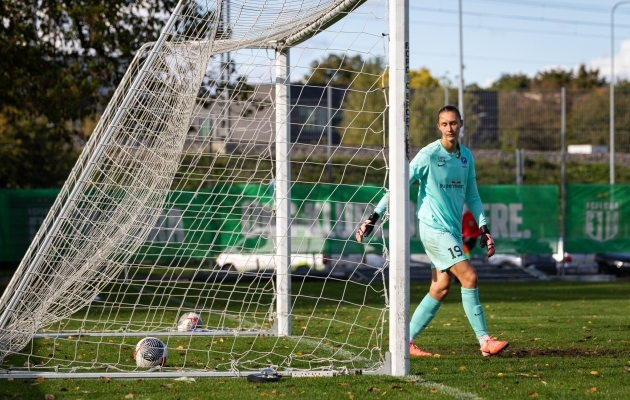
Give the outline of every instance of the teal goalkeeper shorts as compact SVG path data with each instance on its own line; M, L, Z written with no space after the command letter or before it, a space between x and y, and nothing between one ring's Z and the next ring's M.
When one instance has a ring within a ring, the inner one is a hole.
M464 260L468 260L464 252L462 238L455 238L451 233L437 230L426 225L418 220L421 241L430 260L432 268L436 268L443 272L447 270L452 266Z

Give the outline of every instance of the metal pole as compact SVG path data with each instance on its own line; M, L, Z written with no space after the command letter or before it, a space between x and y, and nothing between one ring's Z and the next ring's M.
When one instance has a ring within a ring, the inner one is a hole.
M277 245L275 261L276 267L277 301L277 332L279 336L291 336L291 311L290 306L291 284L290 258L291 254L290 227L291 220L290 181L291 176L290 165L290 116L289 112L290 102L289 71L290 63L288 49L276 49L276 99L276 172L275 195L276 223L276 241Z
M408 75L409 67L409 0L395 0L390 3L390 19L389 23L390 41L389 56L390 60L389 113L389 129L390 141L389 158L391 162L391 171L389 180L390 192L390 275L389 280L390 306L389 347L391 355L391 374L395 376L408 375L410 370L409 353L409 265L410 261L409 246L409 205L408 158L407 149L409 125L409 100L410 96Z
M463 60L463 36L462 13L462 0L459 0L459 66L459 76L458 99L458 107L463 121L465 119L464 114L464 94L463 96L464 86L463 71L464 67ZM465 140L466 139L464 131L465 127L466 126L462 126L460 133L461 136L465 145L470 146L470 142Z
M445 99L444 103L445 107L447 104L448 106L450 102L449 95L449 87L447 86L445 86L444 91L444 99Z
M332 183L332 166L331 162L332 148L332 87L328 85L327 90L327 122L328 120L327 129L327 162L328 184Z
M625 4L630 4L630 1L620 1L614 5L611 11L611 61L610 94L610 137L609 141L610 167L610 185L614 185L615 181L614 150L614 136L615 126L614 103L614 83L615 85L614 66L614 13L618 6Z
M523 161L522 157L523 157L522 149L518 148L515 150L516 166L516 185L522 185L523 169Z
M566 201L566 88L562 86L561 91L561 185L560 189L561 193L561 214L560 235L560 239L558 248L558 252L562 259L561 262L561 267L559 272L560 276L565 274L564 240L565 235Z

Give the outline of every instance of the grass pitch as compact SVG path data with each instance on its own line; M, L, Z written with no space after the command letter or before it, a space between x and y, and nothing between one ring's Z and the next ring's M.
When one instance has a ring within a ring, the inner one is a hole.
M154 379L115 379L105 378L86 380L74 379L0 380L0 398L108 399L194 399L223 398L258 399L262 397L318 399L426 398L439 399L513 399L536 398L573 399L589 398L617 399L630 398L630 312L630 286L628 281L598 283L564 282L486 283L480 284L480 295L491 335L510 341L510 347L500 356L483 358L461 305L459 291L456 285L431 325L416 341L420 347L436 354L431 358L415 358L411 360L410 377L372 376L339 376L332 378L283 378L277 383L251 383L242 378L198 378L194 380ZM412 312L426 292L429 285L413 283L411 287ZM51 343L40 342L32 344L37 351L50 351ZM320 291L321 283L304 283L303 290ZM175 350L173 357L183 357ZM307 301L299 307L309 307Z

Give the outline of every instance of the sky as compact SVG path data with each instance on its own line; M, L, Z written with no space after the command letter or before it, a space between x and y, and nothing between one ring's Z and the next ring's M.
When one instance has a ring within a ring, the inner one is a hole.
M505 74L523 73L531 77L539 72L553 68L574 69L583 64L591 69L598 68L601 75L609 82L611 65L611 10L618 0L462 0L464 79L464 85L475 83L482 87L487 87ZM411 69L428 68L434 77L448 79L457 87L459 76L459 33L458 0L434 0L430 1L410 0L409 10L410 32L410 65ZM615 77L630 79L630 2L617 6L614 15L614 29Z

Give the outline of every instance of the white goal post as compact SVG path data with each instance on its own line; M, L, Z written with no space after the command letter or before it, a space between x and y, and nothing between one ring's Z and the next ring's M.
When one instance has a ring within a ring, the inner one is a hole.
M290 376L318 376L354 373L408 375L409 253L410 221L408 175L409 67L408 0L232 1L180 0L157 41L139 49L66 182L0 300L0 377L95 377L244 376L267 368ZM390 194L390 208L366 243L356 243L354 232L387 190ZM141 351L140 339L149 338L160 345L156 353Z

